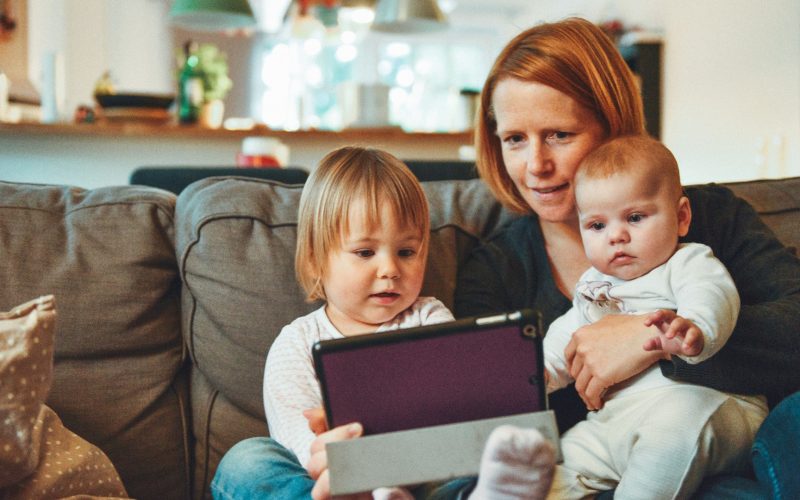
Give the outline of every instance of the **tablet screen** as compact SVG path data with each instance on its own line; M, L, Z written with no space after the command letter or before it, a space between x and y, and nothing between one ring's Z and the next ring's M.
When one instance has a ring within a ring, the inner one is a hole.
M322 391L329 427L333 427L352 422L361 422L367 435L547 410L541 349L540 322L536 314L526 311L481 318L471 318L448 323L319 342L314 347L315 364Z

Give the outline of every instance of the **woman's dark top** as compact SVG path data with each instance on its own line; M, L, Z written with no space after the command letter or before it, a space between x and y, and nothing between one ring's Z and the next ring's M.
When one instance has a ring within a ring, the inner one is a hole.
M693 217L689 234L680 240L707 244L729 270L739 291L742 305L736 327L727 343L719 353L702 363L691 365L677 358L660 362L662 373L670 378L733 393L766 395L772 405L800 387L800 262L792 250L782 245L749 204L722 186L708 185L686 189L691 204ZM527 307L541 311L545 327L571 307L571 301L559 291L553 278L537 216L532 215L517 219L474 251L459 273L455 299L456 317L502 312ZM562 432L586 416L586 408L571 385L550 395L550 407L555 410Z

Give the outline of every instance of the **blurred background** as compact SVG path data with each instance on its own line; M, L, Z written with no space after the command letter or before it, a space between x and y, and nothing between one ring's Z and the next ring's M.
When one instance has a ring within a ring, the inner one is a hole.
M253 27L212 32L178 27L169 21L173 0L3 0L25 32L21 48L0 40L0 68L11 80L10 95L35 101L41 94L42 73L49 64L60 67L60 112L67 121L78 106L93 104L93 93L99 78L107 71L117 90L174 95L183 46L188 41L214 44L226 57L232 86L224 99L227 124L262 124L275 131L342 130L346 128L392 126L408 132L467 132L471 126L471 104L501 46L518 32L536 23L577 15L618 30L622 46L628 40L656 40L660 45L659 135L678 157L685 183L800 174L800 3L796 0L646 0L438 0L445 22L435 30L408 32L383 32L372 29L376 2L345 0L249 0L256 21Z

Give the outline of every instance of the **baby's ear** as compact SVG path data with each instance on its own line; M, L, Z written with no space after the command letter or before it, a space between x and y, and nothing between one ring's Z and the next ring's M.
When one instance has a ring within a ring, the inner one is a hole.
M686 196L682 196L679 200L677 209L678 229L678 235L681 237L687 234L690 226L692 215L690 202Z

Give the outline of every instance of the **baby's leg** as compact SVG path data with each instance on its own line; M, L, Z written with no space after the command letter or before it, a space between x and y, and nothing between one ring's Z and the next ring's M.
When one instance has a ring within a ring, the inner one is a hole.
M608 421L612 414L604 410L589 413L586 420L580 422L561 435L560 446L564 462L556 468L549 496L551 500L567 500L591 498L602 492L615 489L620 479L621 475L611 454L607 440L614 423ZM606 408L611 406L611 402L606 402Z
M758 427L766 414L766 408L744 402L721 392L697 386L681 385L652 390L653 396L646 396L645 415L632 418L627 427L628 436L613 440L612 454L618 458L622 471L622 477L615 493L615 498L689 498L705 476L723 472L737 472L745 467L749 459L749 451ZM620 432L625 432L620 424Z
M520 428L504 425L494 430L487 441L482 457L477 485L470 496L470 500L533 500L544 499L549 491L555 465L555 453L552 446L537 430Z

